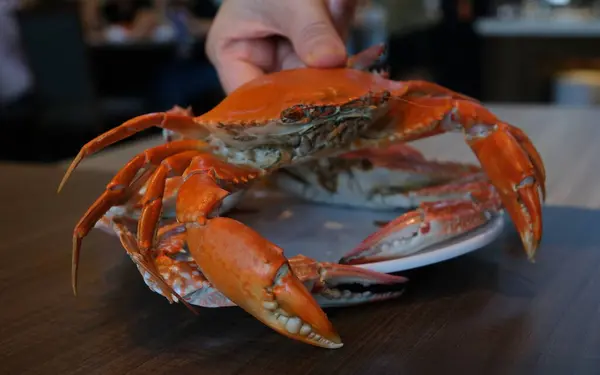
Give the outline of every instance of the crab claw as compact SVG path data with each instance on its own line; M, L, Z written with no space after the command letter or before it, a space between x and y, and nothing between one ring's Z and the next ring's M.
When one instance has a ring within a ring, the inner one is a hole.
M498 121L494 126L481 127L474 127L469 130L468 137L468 142L480 161L490 179L498 191L505 207L511 217L520 236L528 258L533 261L541 240L543 230L542 221L542 204L545 198L545 168L541 158L527 136L521 131L511 125Z
M339 336L335 331L327 317L310 293L292 270L288 261L283 254L283 250L270 242L248 227L237 221L229 218L217 217L203 224L192 223L187 226L189 252L201 269L207 280L234 303L277 332L288 337L316 346L333 349L343 345Z
M395 124L400 140L407 142L452 131L459 131L463 133L464 139L479 161L482 169L497 192L504 208L512 220L521 238L524 249L530 261L534 261L536 252L540 244L543 231L542 208L546 190L546 170L540 155L527 135L521 130L501 120L481 104L452 91L429 83L417 82L410 82L391 96L400 98L411 96L410 104L400 100L393 101L389 115L400 120Z
M499 209L499 205L487 204L479 204L471 200L456 199L452 200L433 202L422 202L417 210L408 212L393 220L378 231L368 237L357 247L342 258L339 263L346 264L361 264L395 259L411 255L437 244L468 232L490 221L490 214ZM493 193L492 198L498 198Z
M391 275L372 271L358 267L326 262L320 263L303 255L299 255L289 259L294 272L322 307L332 307L356 305L390 299L400 296L404 291L405 285L408 279L404 277Z

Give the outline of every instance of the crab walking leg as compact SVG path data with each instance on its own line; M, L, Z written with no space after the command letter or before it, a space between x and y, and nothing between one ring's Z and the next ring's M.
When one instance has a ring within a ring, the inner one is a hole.
M177 290L162 277L163 271L160 266L165 264L159 261L152 262L150 258L140 252L134 236L124 223L120 222L119 218L111 218L104 216L97 222L99 227L108 232L109 230L118 235L122 245L140 272L143 276L146 283L152 290L164 296L171 303L181 301L191 311L196 314L198 313L188 301L182 297L183 293ZM203 281L192 278L194 282Z
M512 132L514 128L498 119L491 112L475 102L450 98L418 97L410 98L410 88L408 93L404 90L402 99L394 100L390 107L390 116L401 121L390 124L392 133L385 142L410 141L454 130L461 130L464 134L466 142L475 154L492 184L497 190L504 205L519 233L529 259L533 261L540 241L542 232L541 207L545 185L543 164L537 153L532 154L529 140L522 132L515 137Z
M158 222L162 213L164 191L167 177L174 175L183 175L183 181L179 187L180 192L190 173L200 175L204 178L210 178L216 181L222 181L223 184L231 187L230 191L221 197L224 190L219 187L197 193L206 199L198 204L205 204L198 208L207 215L216 213L225 199L235 191L245 188L255 179L260 176L263 172L256 169L230 165L212 154L206 153L182 153L165 159L156 170L148 182L147 189L142 199L142 210L138 226L138 243L143 252L148 251L153 244ZM192 168L193 172L189 172L187 168ZM176 200L179 201L179 195Z
M172 156L162 161L151 177L148 182L146 191L141 201L142 208L137 230L138 238L138 243L143 254L148 252L153 245L157 226L162 212L164 195L166 186L166 181L169 175L181 175L189 165L193 158L201 154L199 152L193 152L182 153Z
M140 132L153 127L157 127L183 134L191 138L200 139L207 134L207 131L195 122L194 118L186 114L182 114L176 110L172 110L168 112L153 113L138 116L100 135L83 146L67 170L58 188L59 193L72 173L85 157L92 155L113 144Z
M197 148L203 142L193 141L181 141L158 146L141 153L137 155L120 170L115 175L99 198L93 203L74 228L73 237L72 268L72 287L75 295L77 292L77 273L82 239L84 238L95 225L97 221L101 218L113 207L126 204L137 191L131 186L137 187L137 184L132 185L139 172L145 168L161 163L161 159L174 154L181 158L187 158L189 161L193 155L197 155L200 151L194 151L193 148ZM183 151L191 149L193 151Z
M501 201L497 193L487 180L480 176L469 176L450 184L422 189L412 192L413 197L422 201L416 210L410 211L389 222L379 230L367 238L353 250L340 259L341 264L361 264L400 258L414 254L431 246L461 235L488 223L493 215L499 213L502 209Z
M128 227L116 219L104 216L98 223L99 227L118 236L122 245L138 269L148 287L153 291L163 296L171 303L180 301L188 307L192 312L197 312L191 305L206 307L226 307L236 305L211 285L201 273L193 260L185 259L179 259L185 243L185 228L182 224L176 223L161 227L157 233L157 244L155 252L150 257L142 253L139 247L135 236Z
M237 305L280 334L310 344L326 348L340 348L342 344L339 336L334 330L326 315L309 292L294 274L282 250L245 225L233 219L219 217L210 219L209 215L229 193L222 186L232 183L231 179L225 182L216 177L220 174L241 178L244 173L252 173L239 167L221 162L212 165L216 158L196 157L184 174L184 182L179 190L176 207L178 222L185 224L189 252L210 283ZM307 334L307 329L301 329L305 325L310 326L312 335Z

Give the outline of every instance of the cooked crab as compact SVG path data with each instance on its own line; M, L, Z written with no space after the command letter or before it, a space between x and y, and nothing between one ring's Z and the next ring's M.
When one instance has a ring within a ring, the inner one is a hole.
M341 340L319 304L300 278L300 272L286 257L283 250L237 220L216 215L226 198L246 189L256 180L287 167L293 167L309 161L333 157L368 149L380 149L452 131L461 132L479 161L493 192L483 189L471 191L473 199L460 199L439 204L423 202L420 210L408 214L409 222L421 238L438 235L464 223L454 220L442 221L441 232L435 233L425 218L432 212L449 214L474 210L481 215L481 205L494 207L494 193L515 224L529 259L534 257L542 235L541 207L545 192L545 170L540 156L527 136L519 129L499 119L475 100L432 83L420 81L399 82L354 66L364 67L378 49L373 48L354 57L346 68L326 69L300 68L265 75L238 88L211 111L196 117L183 113L151 113L134 118L96 138L84 146L68 170L59 189L82 159L133 134L152 127L160 127L177 135L173 141L147 150L136 156L121 169L75 227L73 238L73 285L74 291L81 240L115 206L128 207L138 200L141 206L135 234L134 258L154 271L147 274L153 283L166 285L152 257L158 244L158 235L165 224L165 183L171 178L176 182L173 211L177 222L185 231L186 249L201 274L219 293L277 332L309 344L329 348L341 347ZM311 327L312 336L287 330L281 317L297 318ZM393 237L400 231L393 221L378 236ZM346 259L354 262L369 251L360 250ZM177 296L171 285L167 295Z

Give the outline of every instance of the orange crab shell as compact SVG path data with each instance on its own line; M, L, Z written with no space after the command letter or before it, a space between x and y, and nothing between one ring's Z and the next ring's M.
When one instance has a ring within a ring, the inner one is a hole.
M308 68L296 70L287 70L273 73L247 83L233 92L222 102L212 110L196 118L197 122L205 124L217 124L250 123L256 126L272 121L294 122L303 119L304 115L329 117L335 113L336 108L349 104L358 99L365 97L370 91L375 94L385 95L385 92L400 91L404 88L405 84L385 79L381 76L364 71L344 68L326 69L317 69ZM306 106L308 111L302 110L302 106ZM320 107L330 107L329 111Z

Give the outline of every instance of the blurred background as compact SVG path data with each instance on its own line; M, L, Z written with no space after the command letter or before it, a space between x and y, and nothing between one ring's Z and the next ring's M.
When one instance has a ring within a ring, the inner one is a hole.
M215 72L205 55L204 40L220 1L193 0L0 0L0 124L2 128L0 159L21 162L50 162L73 157L85 143L95 136L138 114L169 109L174 105L191 106L196 114L208 111L224 97ZM488 102L566 106L597 106L600 102L600 0L381 0L364 2L357 15L348 48L352 53L380 41L389 45L387 60L393 79L427 79ZM157 134L157 129L132 137L128 141Z

